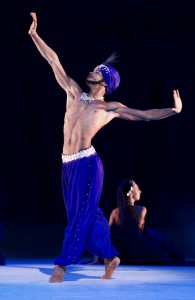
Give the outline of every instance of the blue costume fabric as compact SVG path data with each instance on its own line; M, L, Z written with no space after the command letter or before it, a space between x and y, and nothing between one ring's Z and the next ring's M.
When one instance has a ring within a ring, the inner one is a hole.
M117 250L112 246L110 238L110 231L108 222L104 216L102 210L98 207L101 195L104 175L102 163L96 152L92 155L76 159L62 164L62 183L64 202L67 213L68 223L65 229L63 245L61 255L56 257L55 264L62 266L66 266L71 264L75 264L80 261L83 251L85 250L95 255L97 255L103 258L110 258L118 254Z
M165 235L155 230L145 226L143 231L139 231L136 225L132 219L131 221L119 226L115 224L111 226L111 240L113 244L119 252L119 256L122 264L135 265L184 265L186 264L184 256L174 242Z

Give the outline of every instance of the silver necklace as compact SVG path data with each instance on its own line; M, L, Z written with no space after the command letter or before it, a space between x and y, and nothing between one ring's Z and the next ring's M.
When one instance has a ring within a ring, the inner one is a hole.
M91 102L95 100L100 100L104 101L104 97L95 98L93 97L88 96L87 93L83 92L80 97L80 100L86 102L90 103Z

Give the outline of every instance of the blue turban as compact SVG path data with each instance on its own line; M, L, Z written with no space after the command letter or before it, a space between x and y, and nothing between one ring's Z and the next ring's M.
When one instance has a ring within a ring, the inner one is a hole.
M116 89L119 85L120 81L120 77L118 71L113 67L109 65L103 64L99 65L94 69L96 69L100 71L107 86L106 87L106 94L110 94L116 90Z

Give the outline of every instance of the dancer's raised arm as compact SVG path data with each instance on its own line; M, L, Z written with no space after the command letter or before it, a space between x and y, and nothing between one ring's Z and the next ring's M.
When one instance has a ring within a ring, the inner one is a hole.
M36 13L33 12L29 14L31 15L33 20L32 23L28 32L31 37L37 48L41 54L48 62L51 66L53 70L54 74L59 85L65 90L68 95L70 95L74 96L77 92L81 93L81 90L79 86L73 79L68 76L63 68L57 55L43 40L38 34L37 31L37 18Z

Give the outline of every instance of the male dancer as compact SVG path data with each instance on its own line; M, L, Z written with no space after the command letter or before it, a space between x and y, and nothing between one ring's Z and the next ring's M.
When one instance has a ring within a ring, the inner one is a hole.
M33 20L28 32L40 53L49 63L53 71L58 84L63 88L66 93L66 111L64 121L64 139L62 159L62 184L64 200L68 218L68 224L66 228L61 255L56 257L54 270L49 280L52 283L62 282L63 280L67 265L78 263L81 257L83 250L85 249L93 254L104 258L105 268L105 273L101 278L108 279L112 277L114 271L121 261L117 256L117 252L110 242L110 238L109 225L102 212L98 206L102 190L103 180L103 169L101 161L99 157L91 143L93 138L99 130L114 118L119 118L131 121L140 121L159 120L180 113L182 108L182 104L178 90L173 90L174 108L154 109L143 111L129 108L118 102L107 102L103 99L105 94L111 94L118 86L120 82L120 78L116 69L110 65L113 60L107 60L105 63L98 66L91 72L87 76L86 81L89 91L88 93L84 93L76 82L67 75L59 60L57 55L40 37L37 32L37 18L35 13L31 13Z

